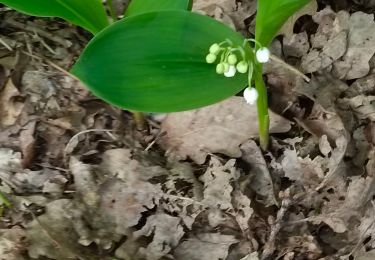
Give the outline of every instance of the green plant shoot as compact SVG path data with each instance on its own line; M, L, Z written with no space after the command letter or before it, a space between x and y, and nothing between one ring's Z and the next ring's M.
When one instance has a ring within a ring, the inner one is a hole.
M256 20L256 24L255 41L260 44L255 48L268 47L280 29L290 16L307 4L311 0L258 0L258 4ZM259 62L255 68L255 75L254 80L256 88L259 94L259 98L257 102L260 144L263 149L267 149L269 142L269 126L268 103L267 92L265 84L262 77L262 64Z

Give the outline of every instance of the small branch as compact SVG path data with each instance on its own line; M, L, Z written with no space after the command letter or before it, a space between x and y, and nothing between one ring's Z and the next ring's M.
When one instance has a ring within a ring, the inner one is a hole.
M14 28L24 30L35 33L45 38L57 43L62 46L66 48L69 48L72 44L71 42L60 37L52 34L41 29L33 25L29 24L24 24L11 19L5 21L5 24Z
M290 192L291 193L290 189L288 189L283 192L283 199L281 205L281 207L278 212L277 215L276 219L271 228L271 230L267 243L265 244L261 259L264 260L269 259L273 254L276 249L275 243L277 234L280 232L282 226L282 222L289 208L292 204L291 196Z
M280 64L281 66L295 74L303 78L306 82L310 82L310 78L305 75L300 71L294 67L290 65L278 57L274 55L271 54L270 57L271 60L275 62Z
M10 51L14 51L13 50L0 36L0 44L1 44L7 49Z

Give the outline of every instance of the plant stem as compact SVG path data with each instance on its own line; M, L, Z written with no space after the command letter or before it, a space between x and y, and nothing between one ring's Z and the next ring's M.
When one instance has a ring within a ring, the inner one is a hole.
M117 21L117 17L116 12L114 7L113 2L112 0L107 0L107 4L109 9L110 14L113 20L113 22L116 22Z
M136 126L138 130L144 130L145 128L146 122L144 114L141 112L132 111L133 116Z
M268 102L267 91L262 75L262 66L261 64L257 64L256 66L255 64L254 76L255 86L257 91L259 95L257 102L258 118L259 127L260 145L263 150L267 150L269 143L269 125Z
M145 128L146 122L144 114L141 112L133 111L129 111L132 112L135 123L136 126L138 130L144 130ZM115 9L113 4L113 0L107 0L107 4L109 9L110 14L113 20L113 22L116 22L118 20Z

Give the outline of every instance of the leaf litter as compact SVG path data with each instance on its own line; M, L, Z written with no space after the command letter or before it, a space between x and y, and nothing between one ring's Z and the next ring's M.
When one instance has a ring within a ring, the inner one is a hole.
M87 40L72 27L36 19L28 22L28 27L23 29L18 25L29 18L14 12L6 12L4 16L8 29L0 34L1 39L7 46L0 45L0 116L0 193L12 203L9 209L0 199L0 259L153 259L222 259L233 260L286 259L345 259L366 260L374 258L375 236L374 176L375 164L375 76L373 36L374 24L371 3L356 1L356 9L336 11L335 6L317 9L315 1L290 20L274 44L275 54L305 73L312 73L310 83L306 82L280 63L271 64L265 75L270 92L271 148L266 153L257 146L257 127L255 107L248 106L241 97L234 97L215 105L192 111L168 114L161 123L150 121L149 133L136 131L129 114L95 99L77 82L51 64L67 69ZM197 1L194 10L209 15L246 34L253 30L251 20L256 10L256 1ZM298 25L307 18L318 25L316 31ZM55 38L48 30L57 33ZM37 33L30 33L30 27Z

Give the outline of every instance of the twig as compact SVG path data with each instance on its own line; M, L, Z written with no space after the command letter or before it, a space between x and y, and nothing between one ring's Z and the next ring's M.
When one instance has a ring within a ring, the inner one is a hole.
M357 243L348 256L352 255L362 246L365 239L365 236L370 229L374 230L373 229L375 224L375 219L372 219L374 220L370 223L368 225L364 231L360 235L360 237ZM375 204L372 200L372 213L374 216L375 210Z
M35 37L37 37L40 42L51 54L56 55L56 53L42 38L38 35L39 34L35 32Z
M13 50L0 36L0 42L4 47L10 51L14 51Z
M271 54L270 57L271 60L280 64L285 68L292 72L293 73L303 78L306 82L310 82L310 78L305 75L300 71L294 67L290 65L278 57L274 55Z
M146 148L145 147L144 151L149 151L151 148L159 139L167 134L166 132L161 132L158 134L157 135L154 140L150 142Z
M74 141L81 135L93 132L104 132L108 134L113 138L114 138L113 135L109 134L112 132L119 132L115 130L105 129L87 129L89 130L82 131L74 135L69 141L66 146L64 150L64 157L65 159L70 150L73 142Z
M49 65L56 69L57 70L61 72L67 76L72 78L73 79L77 81L80 81L77 77L61 67L60 66L45 58L43 58L25 51L23 51L21 52L31 57L39 60L44 61Z
M66 48L69 48L72 44L71 42L60 37L52 34L41 29L33 25L29 24L24 24L11 19L8 20L4 21L7 25L15 28L39 34L39 35L52 41L57 43L62 46Z
M264 260L269 259L272 255L276 249L275 243L277 234L280 232L282 226L282 222L284 218L287 211L292 204L291 193L290 189L289 188L283 192L283 199L281 204L281 208L279 210L277 214L276 220L273 224L271 228L271 230L267 243L265 244L261 259Z
M68 172L70 171L64 168L54 166L44 163L36 163L36 165L46 168L60 171L64 172Z

